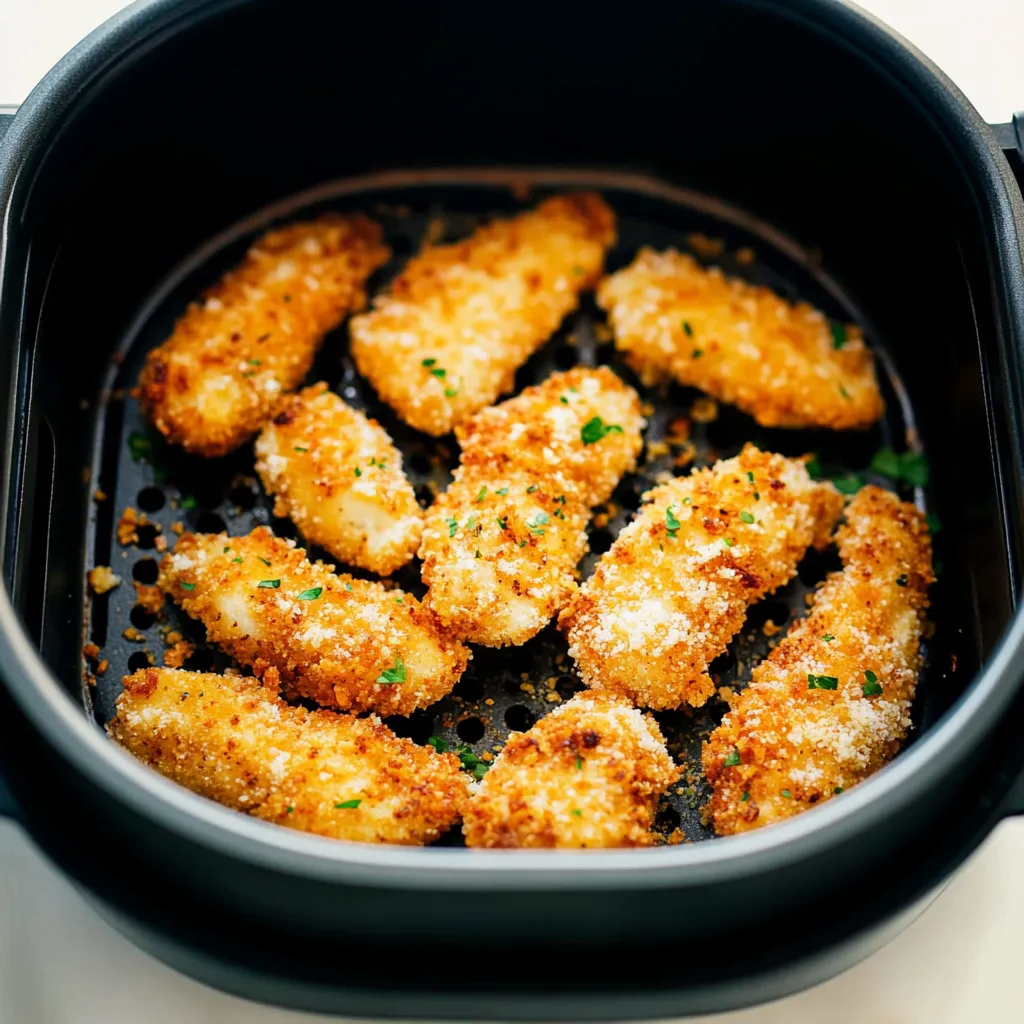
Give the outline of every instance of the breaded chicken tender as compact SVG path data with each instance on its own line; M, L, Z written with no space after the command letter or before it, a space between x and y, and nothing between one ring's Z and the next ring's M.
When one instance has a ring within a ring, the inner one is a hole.
M242 264L228 273L179 319L170 338L150 353L140 379L139 396L144 411L167 440L203 457L224 455L251 438L271 415L280 396L297 388L309 370L322 338L350 313L366 305L365 285L369 275L389 258L390 252L381 241L381 227L366 218L327 214L314 221L297 223L267 233L252 246Z
M513 734L492 767L482 779L464 810L464 831L467 847L602 848L650 846L656 841L651 830L659 797L682 774L666 750L664 739L655 719L623 703L600 695L582 694L553 710L527 732Z
M463 242L441 246L426 246L393 282L388 293L374 299L372 311L353 319L351 326L351 351L360 372L371 381L380 396L411 426L438 437L512 388L515 371L538 349L577 305L581 291L594 287L602 271L605 252L615 241L615 215L599 195L584 193L552 197L533 210L483 227Z
M272 684L282 682L288 694L308 697L323 705L350 710L406 715L447 695L461 676L470 657L468 650L440 629L433 614L408 593L332 571L334 566L308 562L304 551L261 526L245 537L207 534L184 534L161 562L159 584L185 612L205 625L208 639Z
M342 561L387 576L412 559L420 542L423 514L402 468L402 456L383 427L348 405L321 382L292 397L262 431L256 443L256 469L268 493L276 496L274 515L291 518L308 542L317 544Z
M586 529L591 505L607 498L622 474L633 468L642 445L640 398L608 369L579 369L557 374L503 404L475 415L458 432L463 454L452 484L427 514L420 555L423 560L423 581L430 587L426 603L455 635L487 646L520 645L539 633L576 590L576 565L587 549Z
M858 326L830 324L823 314L806 303L791 304L766 288L725 276L719 268L706 269L690 256L671 250L659 253L645 247L630 266L604 279L598 290L598 304L607 311L617 346L648 386L668 377L735 405L766 427L864 428L877 421L885 411L874 371L874 360Z
M920 667L920 644L928 605L927 588L933 581L930 538L923 516L914 506L879 488L868 485L853 498L836 538L845 569L830 576L819 590L811 610L754 671L750 685L731 700L731 709L703 747L703 765L714 791L708 808L716 831L724 836L786 819L861 782L894 756L911 725L910 712Z
M716 689L707 669L743 624L749 606L790 580L809 545L824 548L844 501L831 484L811 481L803 461L763 452L748 444L740 455L653 489L635 520L625 528L559 618L568 639L570 652L586 685L655 709L677 708L684 703L700 707Z
M420 846L437 838L457 822L467 795L468 779L454 754L440 754L394 735L380 720L289 706L250 678L149 667L127 677L107 732L133 755L174 781L225 806L277 824L335 839Z

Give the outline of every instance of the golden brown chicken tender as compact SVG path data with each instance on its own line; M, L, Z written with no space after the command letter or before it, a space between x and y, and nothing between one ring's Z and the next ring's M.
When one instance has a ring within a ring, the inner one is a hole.
M830 484L811 481L803 461L763 452L748 444L740 455L651 490L635 521L625 528L559 618L581 677L588 686L657 709L677 708L684 703L701 706L716 689L707 669L743 624L748 607L789 580L810 544L822 549L842 508L842 498Z
M602 270L605 252L615 241L615 215L597 194L582 193L555 197L512 219L495 221L477 230L469 239L450 245L426 247L394 281L388 293L374 299L372 311L352 319L351 350L359 371L371 381L380 396L411 426L438 437L512 388L515 371L544 343L578 302L581 291L594 286Z
M115 716L107 727L111 736L139 759L176 782L224 805L267 821L327 837L353 841L421 845L435 839L457 822L467 794L468 777L459 770L459 759L397 737L379 720L289 706L250 678L149 667L125 678Z
M561 372L517 397L471 418L459 432L463 455L453 483L427 514L420 553L424 581L430 587L426 603L455 635L486 646L520 645L541 631L576 589L576 565L587 549L586 530L591 504L607 497L623 473L633 468L642 445L639 396L606 368Z
M291 518L306 538L342 561L387 576L412 559L420 542L423 514L402 468L402 456L383 427L348 405L321 382L292 397L262 431L256 443L256 468L268 493L276 496L274 515Z
M160 564L159 584L189 615L205 624L208 639L272 684L279 680L290 694L311 698L323 705L353 710L405 715L434 702L452 690L468 663L470 652L440 629L433 614L411 595L376 583L334 574L332 566L307 561L303 550L261 527L244 537L206 534L184 534Z
M928 604L927 588L933 581L930 540L924 518L914 506L875 486L864 487L850 504L836 538L845 569L830 576L818 592L813 607L754 671L750 685L731 700L731 709L703 747L703 764L714 791L708 808L718 834L732 834L786 819L864 780L895 755L910 726L910 712L920 666L919 648Z
M682 774L667 752L661 731L653 718L621 702L599 695L583 694L556 708L525 733L514 733L464 809L464 833L469 847L601 848L651 846L656 839L651 832L659 796Z
M327 214L314 221L297 223L267 233L252 246L242 264L227 274L179 319L170 338L150 353L140 379L139 395L143 409L167 440L203 456L222 456L253 436L271 415L280 397L296 388L308 372L324 335L366 302L365 287L368 276L389 258L389 250L381 242L381 227L366 218Z
M791 304L766 288L725 276L718 268L706 269L690 256L671 250L659 253L645 247L630 266L604 279L598 290L598 304L608 312L616 344L647 385L668 377L695 387L752 415L758 423L770 427L819 427L840 429L868 427L882 416L884 409L874 369L874 361L858 326L830 324L823 314L805 303Z

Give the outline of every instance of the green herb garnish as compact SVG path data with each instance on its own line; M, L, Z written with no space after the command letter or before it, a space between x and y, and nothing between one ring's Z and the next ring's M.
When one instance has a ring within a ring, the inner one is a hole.
M152 443L150 439L143 434L138 432L134 432L128 436L127 442L132 460L138 462L145 460L150 459L152 455Z
M749 524L753 524L755 520L754 516L747 511L745 510L740 512L740 519L745 523Z
M829 676L810 674L807 675L808 685L808 689L836 690L838 686L838 678Z
M317 587L308 589L300 593L297 597L298 600L308 601L317 599L321 596L323 588L321 587Z
M487 492L487 486L482 486L475 499L475 501L478 503L482 502Z
M439 379L445 379L447 371L443 368L436 367L430 370L431 375Z
M401 658L397 658L394 667L383 671L381 675L375 680L377 684L392 685L398 683L402 683L406 681L406 670Z
M734 748L726 757L723 763L725 767L729 767L736 766L741 764L741 758L738 749Z
M537 487L539 486L534 484L529 486L526 490L526 493L529 494L536 492L539 488Z
M826 642L831 642L836 638L831 634L825 633L827 634L822 635L822 640Z
M850 400L851 396L842 384L838 385L838 390L841 396L845 399Z
M496 490L495 493L501 496L507 496L509 492L509 486L504 487Z
M445 520L448 527L449 537L453 537L458 529L458 523L456 519L450 517Z
M259 581L257 585L258 588L278 589L280 587L281 579L268 579Z
M505 531L507 528L507 517L496 517L496 521L502 531Z
M864 696L878 695L883 693L883 687L878 681L877 676L872 670L866 670L864 674L866 682L863 685L862 690Z
M741 797L741 802L746 802L750 799L750 795L748 791L744 791Z
M925 487L929 477L928 463L925 456L913 452L895 453L891 448L880 448L873 457L871 464L872 470L895 482L902 482L913 487Z
M437 359L433 357L429 357L423 359L421 363L422 366L428 368L432 367L437 363Z
M781 794L784 798L791 799L792 795L789 789L782 789Z
M848 474L847 476L835 479L832 483L840 493L846 495L852 495L857 493L863 485L863 480L855 474Z
M355 809L359 807L362 801L361 799L353 799L341 802L335 804L335 809Z
M448 742L443 737L437 736L432 736L427 739L427 744L434 748L439 753L446 753L449 747Z
M676 539L678 529L681 527L681 523L674 514L670 505L666 510L666 523L667 533L670 538Z
M346 591L351 592L352 592L353 589L351 583L346 582L345 587Z
M838 795L844 792L844 787L840 786L836 786L833 791L834 795Z
M179 508L186 510L194 510L197 506L196 499L192 496L183 496L179 502Z
M688 337L692 337L694 332L691 325L688 321L684 320L682 323L683 329L685 333Z
M936 535L942 528L941 522L937 514L930 512L925 515L925 518L929 531L932 536Z
M901 574L895 581L897 586L902 587L906 587L909 581L907 574Z
M583 759L577 754L575 762L576 770L581 772L583 769Z
M354 470L354 474L357 478L361 477L362 473L362 471L359 467L355 467Z
M581 809L576 808L571 811L572 816L581 817L583 813Z
M267 559L261 556L257 556L258 558L265 566L270 567L272 563Z
M722 542L724 543L727 548L732 548L736 542L733 539L727 538L722 538Z
M240 556L236 556L232 561L234 564L238 564L242 563L244 557Z
M293 450L300 453L304 453L308 452L308 447L294 446Z
M532 520L526 522L527 528L536 535L543 536L544 534L542 527L550 522L550 516L545 511L539 511Z
M181 585L184 590L189 591L195 591L196 583L191 583L183 582Z
M581 439L584 445L587 445L598 442L611 433L623 434L623 430L621 426L613 424L605 424L600 416L595 416L585 424L581 430Z
M843 324L833 322L830 326L832 337L833 349L838 350L842 348L848 340L847 333L847 327Z
M812 480L817 480L821 478L822 474L822 468L817 452L809 458L805 464L806 471Z
M459 394L460 390L459 388L452 388L450 387L445 389L444 394L446 398L451 398L455 397Z

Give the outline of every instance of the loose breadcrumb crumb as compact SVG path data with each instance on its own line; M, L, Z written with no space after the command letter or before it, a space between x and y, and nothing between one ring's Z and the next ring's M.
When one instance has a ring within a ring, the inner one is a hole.
M789 580L808 546L824 547L844 501L831 484L811 481L802 459L790 459L747 445L740 455L652 490L636 519L627 526L559 618L582 679L590 688L606 691L656 709L703 704L716 690L707 668L743 624L748 607Z
M146 611L154 615L159 614L163 607L164 601L164 595L159 586L144 584L134 581L137 603Z
M227 274L179 319L170 338L150 353L140 379L140 400L144 410L167 440L197 454L216 457L231 451L256 433L283 395L297 387L308 372L323 337L353 311L366 305L365 285L369 275L389 258L389 250L382 244L380 226L365 218L326 214L315 221L296 223L267 233L255 242L242 264Z
M292 397L262 431L256 443L256 469L268 493L275 496L274 515L291 518L308 541L318 545L343 562L387 576L409 561L418 549L422 530L422 513L412 487L402 470L402 456L382 426L349 406L321 382Z
M244 537L187 533L161 562L159 584L186 613L206 625L207 638L262 677L271 669L279 673L286 692L310 698L321 704L358 711L374 710L384 714L406 714L432 703L452 690L471 656L467 648L444 633L431 612L406 592L333 572L333 566L307 561L304 551L261 526Z
M148 668L125 678L115 717L107 727L111 736L139 759L180 784L226 806L270 822L335 839L417 845L434 840L458 821L469 784L457 758L397 737L376 717L360 718L286 705L262 688L254 678Z
M771 427L863 428L879 420L884 410L871 353L858 326L829 323L823 314L805 303L791 304L766 288L725 276L718 268L706 269L690 256L671 250L660 253L644 248L629 267L604 279L598 291L598 304L607 311L619 348L647 385L668 378L698 388L751 414L760 425Z
M718 834L735 833L786 819L861 782L894 756L911 726L910 712L920 667L919 647L928 603L926 590L933 581L930 540L924 517L914 506L875 486L864 487L849 505L836 539L845 568L829 577L818 591L812 608L754 671L751 684L733 699L730 710L703 748L703 765L714 792L707 810Z
M607 697L584 694L554 709L526 732L513 734L467 804L463 819L466 844L471 847L599 848L649 846L656 840L651 831L659 797L679 778L680 770L668 755L661 732L653 717Z
M597 194L582 193L555 197L512 219L493 221L462 242L443 246L427 245L393 282L388 293L375 298L372 311L351 320L351 352L360 372L368 378L379 394L410 426L439 437L513 387L515 371L543 344L578 302L581 291L593 287L602 271L605 252L615 241L615 214Z

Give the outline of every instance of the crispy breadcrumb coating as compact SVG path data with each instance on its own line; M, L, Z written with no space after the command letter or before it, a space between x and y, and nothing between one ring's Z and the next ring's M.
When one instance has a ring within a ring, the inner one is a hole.
M470 658L468 649L442 632L431 612L408 593L332 571L334 566L308 562L304 551L261 526L244 537L186 533L160 564L159 584L189 615L205 624L208 639L272 684L280 679L289 695L302 695L325 705L344 709L406 715L432 703L452 690Z
M423 514L402 468L402 456L383 427L348 405L321 382L290 398L272 421L265 426L256 443L256 469L268 493L276 496L274 515L292 518L307 541L321 546L340 561L386 576L410 561L419 546Z
M930 539L923 515L912 505L873 485L861 489L848 507L836 540L845 568L827 578L808 613L753 672L751 684L731 700L731 709L703 747L703 765L714 791L708 808L716 831L724 836L788 818L864 780L894 756L911 725L910 712L920 667L919 647L928 606L927 587L934 581Z
M690 256L671 250L659 253L645 247L630 266L604 279L598 290L598 304L607 311L617 345L647 385L668 377L699 388L718 399L734 404L765 427L865 428L882 417L884 408L874 370L874 360L858 326L830 324L822 313L805 303L792 304L766 288L725 276L719 268L704 268Z
M583 193L554 197L513 218L491 222L463 241L445 246L426 246L394 281L388 293L374 298L372 311L351 320L351 351L360 373L368 378L382 398L411 426L439 437L513 387L515 371L539 348L577 305L581 291L594 287L602 271L605 252L615 241L615 214L597 194Z
M203 456L221 456L251 438L271 414L281 395L296 389L308 372L324 335L366 302L365 285L370 274L390 257L377 224L365 218L326 214L314 221L297 223L267 233L252 246L242 264L228 273L179 319L170 338L150 353L140 379L139 395L143 409L167 440Z
M112 737L139 759L181 785L229 807L270 822L336 839L420 846L435 839L457 822L467 795L468 780L454 754L440 754L395 735L375 717L361 719L324 710L312 711L285 704L251 678L151 668L127 676L108 730Z
M676 708L684 703L701 706L716 689L707 669L743 624L749 606L790 580L809 545L824 548L844 501L830 483L815 483L808 475L803 461L763 452L748 444L740 455L651 490L637 518L626 527L560 617L560 625L568 634L569 650L586 685L658 709Z
M659 796L682 774L666 750L664 739L655 719L625 704L601 695L581 694L551 712L525 733L513 734L494 764L480 782L464 811L464 831L467 847L600 848L650 846L656 841L651 832Z
M576 566L587 549L586 529L591 505L607 497L623 473L633 468L642 445L640 403L637 394L607 369L578 369L556 374L501 405L472 417L459 431L463 457L452 484L427 513L420 556L423 560L423 581L430 587L426 602L455 636L488 646L520 645L541 631L576 590Z

